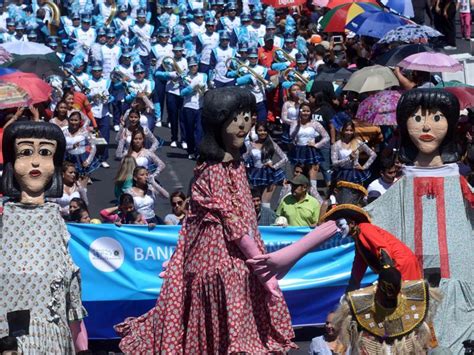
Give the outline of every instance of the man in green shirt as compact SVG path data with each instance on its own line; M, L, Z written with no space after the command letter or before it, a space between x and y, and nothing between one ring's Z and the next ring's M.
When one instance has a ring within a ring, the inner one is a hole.
M319 219L320 205L318 201L308 193L308 190L310 183L307 177L303 175L298 175L288 182L291 184L291 194L287 195L281 202L276 211L277 217L282 216L286 218L289 226L306 226L315 227Z

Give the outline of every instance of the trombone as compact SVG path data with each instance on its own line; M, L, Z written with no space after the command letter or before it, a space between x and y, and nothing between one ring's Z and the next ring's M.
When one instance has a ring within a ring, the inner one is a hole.
M290 76L293 76L294 80L297 81L301 82L306 86L309 82L310 81L308 78L304 77L302 73L299 72L293 68L287 68L282 74L283 78L287 81L294 81L292 80L291 80Z
M275 62L283 62L283 61L279 59L283 58L285 59L285 61L294 62L297 60L286 51L280 48L278 50L277 48L274 52L273 58Z
M109 16L106 20L104 25L108 27L112 22L117 12L117 4L115 0L111 0L111 11Z
M80 88L81 92L87 95L90 93L90 89L85 86L77 77L72 70L71 70L66 67L62 67L63 72L73 80L76 86Z
M190 84L191 80L192 80L188 75L184 75L184 73L174 58L170 56L165 56L162 60L163 66L167 72L175 71L177 74L185 84ZM199 85L195 87L195 91L200 95L203 96L205 92L204 88L200 85Z
M273 85L271 81L267 80L261 75L259 74L249 66L237 58L228 58L225 64L227 68L227 70L233 70L231 65L235 62L236 69L239 76L240 76L240 71L245 68L247 72L251 75L262 85L266 88L269 88Z

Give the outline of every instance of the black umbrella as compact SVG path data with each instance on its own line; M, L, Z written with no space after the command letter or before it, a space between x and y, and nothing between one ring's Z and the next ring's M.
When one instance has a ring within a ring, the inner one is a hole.
M14 68L24 72L34 73L41 78L45 78L51 75L59 75L60 77L64 77L64 73L60 68L63 64L59 57L54 53L50 53L43 55L14 55L13 60L6 65L10 68Z
M340 68L338 69L332 69L324 71L318 74L315 78L316 81L333 81L342 80L346 81L350 78L353 73L353 72L345 68Z
M375 64L377 64L390 67L394 67L398 65L402 60L409 56L413 54L424 52L433 52L434 50L433 48L427 45L423 44L408 44L404 45L398 46L379 56L375 60Z

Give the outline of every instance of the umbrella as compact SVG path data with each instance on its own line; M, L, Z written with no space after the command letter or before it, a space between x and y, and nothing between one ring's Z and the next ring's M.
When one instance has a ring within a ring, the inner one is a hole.
M62 65L62 63L58 56L54 53L43 55L15 55L12 61L8 65L9 68L15 68L23 72L28 72L37 74L41 78L45 78L51 75L58 75L62 77L65 76L63 72L60 68Z
M370 96L362 101L359 106L356 114L356 118L361 121L373 125L397 125L396 116L396 110L398 102L401 96L400 92L393 90L385 90Z
M316 76L315 79L317 81L328 81L332 82L333 81L342 80L346 81L350 78L353 73L353 72L347 69L343 68L338 68L340 69L333 69L325 71L323 71Z
M321 20L320 23L322 30L326 32L344 32L346 24L350 21L355 17L367 11L375 12L376 11L381 11L381 8L371 3L360 2L358 3L349 3L338 6L332 9L325 14Z
M25 90L28 94L31 99L33 104L48 101L52 90L51 86L42 80L36 75L32 73L15 72L7 75L0 76L1 81L15 84Z
M283 8L287 7L300 6L306 3L306 0L263 0L262 3L276 8Z
M381 55L375 59L375 63L381 65L385 66L394 67L398 65L402 60L411 55L416 53L433 51L433 48L427 45L421 44L408 44L404 45L398 46Z
M474 88L474 86L467 84L461 82L456 80L451 80L453 81L443 81L436 85L435 88L455 87L463 87Z
M11 54L24 55L41 55L50 53L54 53L52 49L43 44L32 42L26 42L21 41L17 42L8 42L0 45L2 47L6 50Z
M10 83L0 82L0 109L14 108L19 107L29 106L32 102L31 98L29 97L27 92L21 88L14 84Z
M4 68L0 67L0 76L3 75L9 74L12 73L19 71L18 70L11 68Z
M312 3L315 6L322 7L326 7L329 1L330 0L313 0Z
M398 86L399 82L398 80L390 69L386 67L378 65L374 65L359 70L352 74L348 82L343 89L346 91L352 91L360 93L366 92L383 90L394 86Z
M408 24L396 28L391 30L384 35L378 42L379 43L405 42L407 43L418 42L421 40L427 41L429 38L438 37L442 36L442 34L436 30L428 26L415 24Z
M377 5L377 0L329 0L328 4L325 6L331 9L338 6L349 3L356 3L363 2L367 3L368 2Z
M12 58L10 53L2 47L0 47L0 64L3 64L11 60L11 58Z
M359 35L381 38L389 31L409 22L410 21L397 15L390 13L380 11L382 12L366 12L359 15L352 19L346 26L347 29Z
M447 87L441 88L444 90L450 92L456 96L459 101L461 110L462 109L470 108L474 107L474 87L463 87L460 86L456 87Z
M427 52L413 54L407 57L398 64L401 67L411 70L416 70L428 72L455 72L463 70L463 65L455 59L443 53Z
M401 15L409 18L413 18L414 16L414 12L413 5L411 0L381 0L381 3L387 7L391 10Z

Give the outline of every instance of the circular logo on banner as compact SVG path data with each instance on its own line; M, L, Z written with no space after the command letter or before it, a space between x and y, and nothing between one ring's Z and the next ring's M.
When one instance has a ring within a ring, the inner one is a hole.
M116 270L123 264L124 258L124 252L123 248L120 243L116 240L112 238L108 237L102 237L97 239L90 245L89 254L89 258L94 267L99 270L103 272L111 272Z

